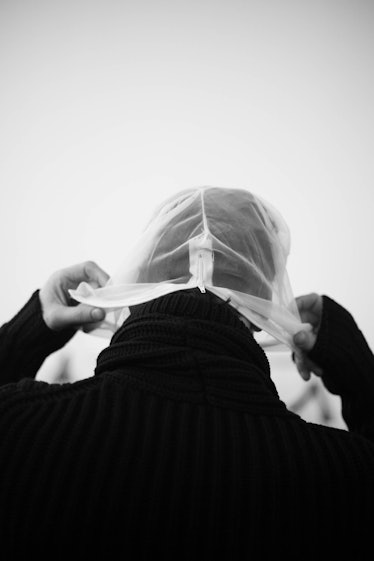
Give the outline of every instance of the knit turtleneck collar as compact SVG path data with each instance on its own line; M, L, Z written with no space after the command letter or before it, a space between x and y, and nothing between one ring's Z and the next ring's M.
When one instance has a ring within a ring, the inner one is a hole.
M124 373L142 384L151 384L153 388L162 386L166 393L168 388L197 395L205 392L208 401L213 396L225 400L225 392L233 398L234 393L241 400L247 401L247 397L251 394L262 395L262 399L280 402L276 389L270 377L270 368L266 355L254 339L251 332L240 320L236 311L224 302L217 301L211 294L201 294L197 288L187 291L179 291L131 308L131 315L113 337L110 346L100 353L95 372L98 375L108 372Z

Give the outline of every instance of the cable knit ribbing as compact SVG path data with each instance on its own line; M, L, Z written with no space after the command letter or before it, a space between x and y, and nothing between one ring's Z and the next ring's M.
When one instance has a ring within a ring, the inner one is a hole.
M74 334L75 330L66 330L62 332L54 332L49 329L44 322L41 313L39 297L39 291L35 291L29 301L16 315L10 322L4 324L1 328L0 334L2 343L0 347L0 364L6 363L7 367L0 374L0 383L14 382L25 376L34 376L46 357L63 346Z
M95 372L99 374L132 365L138 364L138 370L134 378L148 383L162 395L167 395L168 389L183 392L195 390L195 399L202 399L215 404L248 407L249 403L257 406L266 404L274 412L290 414L279 400L276 389L270 377L270 368L266 355L255 341L251 333L238 318L236 312L226 305L211 300L197 290L181 293L175 293L137 307L112 339L111 345L100 354ZM225 364L230 372L228 376Z
M151 560L158 557L180 561L253 559L264 560L279 558L327 559L344 555L359 559L370 542L374 507L374 444L361 434L310 424L289 412L279 399L270 378L266 356L230 308L206 300L201 307L194 295L181 295L177 300L168 298L137 308L98 359L95 377L70 384L50 385L30 379L2 386L0 399L0 549L3 559L25 558L31 551L41 559L65 559L73 553L84 559L122 558ZM41 346L46 334L35 298L0 333L0 375L6 380L33 376L36 361L26 362ZM60 336L49 332L47 348L52 348ZM18 355L22 351L23 371L14 370ZM336 307L325 306L329 322ZM22 348L16 346L20 338L8 334L22 332ZM27 325L40 326L30 331Z
M323 380L330 392L340 395L342 400L342 414L347 425L351 430L356 431L374 440L373 406L374 386L374 356L351 314L329 297L323 296L323 316L319 336L316 344L309 357L318 363L323 369L324 373Z

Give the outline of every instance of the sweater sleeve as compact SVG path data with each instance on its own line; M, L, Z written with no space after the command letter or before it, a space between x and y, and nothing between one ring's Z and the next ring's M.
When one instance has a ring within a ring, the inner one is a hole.
M75 330L68 330L57 332L49 329L43 320L38 289L19 312L9 321L0 328L0 385L18 381L24 378L34 378L47 356L64 346L74 334Z
M357 324L350 313L329 297L323 295L323 312L320 330L315 347L308 355L314 362L322 367L324 373L322 379L325 386L331 393L340 395L342 403L342 415L349 430L367 437L374 441L374 356Z

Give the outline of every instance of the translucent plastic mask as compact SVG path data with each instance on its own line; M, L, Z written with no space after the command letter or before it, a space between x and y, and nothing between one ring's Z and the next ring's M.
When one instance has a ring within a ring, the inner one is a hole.
M268 203L246 190L211 187L203 187L182 191L172 196L157 209L133 249L105 287L96 289L82 282L77 289L70 291L71 296L79 302L106 309L106 318L90 333L112 336L130 314L130 307L173 292L197 287L202 293L210 292L227 302L252 324L262 331L254 336L264 348L293 348L292 337L298 330L310 328L309 324L301 323L286 271L286 263L290 247L290 238L288 228L281 215Z

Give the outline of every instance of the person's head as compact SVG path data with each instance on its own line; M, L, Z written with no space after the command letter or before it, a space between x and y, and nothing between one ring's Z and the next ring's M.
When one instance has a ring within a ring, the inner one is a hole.
M278 230L275 221L260 199L244 189L234 189L208 187L186 191L165 203L154 216L149 226L152 231L152 241L140 267L137 282L145 283L180 282L189 282L191 275L191 260L193 252L199 253L201 249L211 251L212 263L209 280L213 286L227 288L269 300L272 298L272 283L276 274L279 249Z
M269 203L245 189L213 187L200 187L179 192L162 203L153 214L141 236L105 288L98 290L86 286L74 292L73 296L79 301L107 308L107 316L101 327L107 332L116 330L130 312L130 307L176 291L198 288L202 294L208 292L227 302L247 320L274 338L271 342L263 342L264 346L272 345L274 340L291 345L293 333L300 329L300 320L286 271L286 262L290 246L290 238L288 228L280 213Z

